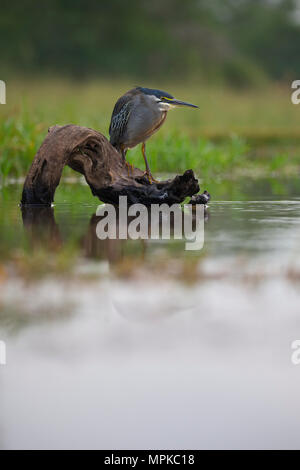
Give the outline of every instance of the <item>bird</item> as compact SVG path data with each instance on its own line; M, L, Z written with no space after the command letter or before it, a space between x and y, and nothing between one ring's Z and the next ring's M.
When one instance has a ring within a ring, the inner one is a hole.
M157 181L152 176L146 155L146 148L145 141L157 132L165 121L168 111L174 107L185 106L195 108L199 108L196 105L175 99L171 94L161 90L142 87L138 86L128 91L118 99L114 107L109 128L110 142L122 156L128 168L134 168L126 160L126 151L142 143L142 152L146 169L145 173L150 184Z

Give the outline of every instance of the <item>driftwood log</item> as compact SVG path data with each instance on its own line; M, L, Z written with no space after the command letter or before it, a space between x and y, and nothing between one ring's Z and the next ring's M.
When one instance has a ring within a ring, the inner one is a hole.
M106 203L118 204L120 196L127 196L128 204L141 203L148 205L155 203L165 203L169 205L182 202L187 198L197 194L200 188L192 170L188 170L182 175L178 175L173 179L151 184L142 170L135 168L130 172L122 157L103 135L95 130L74 125L54 126L50 128L48 134L37 153L26 178L23 189L21 205L51 205L54 199L55 190L59 184L64 166L67 165L84 176L93 194ZM205 194L194 197L192 203L202 203L209 202L207 196L201 197Z

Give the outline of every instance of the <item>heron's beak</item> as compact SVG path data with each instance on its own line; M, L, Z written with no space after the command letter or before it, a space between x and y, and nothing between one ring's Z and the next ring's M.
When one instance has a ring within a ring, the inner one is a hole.
M170 99L168 98L164 98L165 102L175 107L176 106L183 106L197 108L199 107L190 103L178 100L174 98Z

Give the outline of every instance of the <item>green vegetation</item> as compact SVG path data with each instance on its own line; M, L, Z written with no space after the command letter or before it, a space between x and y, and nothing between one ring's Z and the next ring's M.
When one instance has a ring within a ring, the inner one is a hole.
M0 20L0 51L2 80L16 73L40 75L52 74L73 77L80 80L96 76L141 79L160 79L167 75L172 79L193 77L207 83L227 83L233 86L253 85L269 79L281 80L300 74L299 56L300 52L300 26L297 13L298 0L189 0L185 2L181 0L134 0L90 1L53 0L44 4L42 9L38 8L35 0L12 2L2 0Z
M248 175L262 176L283 175L297 175L300 162L299 107L290 103L290 89L273 85L255 90L234 91L227 88L205 87L195 84L187 88L183 85L159 83L160 87L172 92L175 96L199 104L200 110L178 109L170 112L167 121L158 133L149 140L147 147L149 159L153 172L166 174L180 172L192 167L206 185L213 181L220 181ZM54 124L74 123L98 129L107 136L111 112L115 101L121 94L133 85L128 82L91 82L82 84L61 80L12 82L8 84L8 104L0 106L0 177L2 181L8 178L19 178L25 175L38 148L46 134L48 127ZM128 160L142 169L144 164L139 147L128 152ZM65 176L75 175L73 171L66 169Z

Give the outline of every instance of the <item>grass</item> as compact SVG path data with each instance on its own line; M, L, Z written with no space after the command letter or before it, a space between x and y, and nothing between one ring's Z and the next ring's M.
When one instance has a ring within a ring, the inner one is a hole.
M207 182L237 177L242 174L265 175L297 174L300 166L300 157L299 108L291 104L289 85L280 87L273 85L260 90L237 91L220 88L202 88L199 84L187 85L153 84L146 85L159 87L167 90L182 99L199 104L200 110L180 109L170 112L167 121L160 131L148 143L148 154L152 172L170 173L181 172L188 168L193 168L198 175ZM74 83L50 79L46 81L17 81L7 84L7 105L0 105L0 177L2 181L10 177L24 177L33 158L47 131L48 127L54 124L74 123L98 129L107 136L111 111L115 101L123 92L132 87L132 83L106 82ZM143 162L139 147L128 152L129 161L143 168Z

